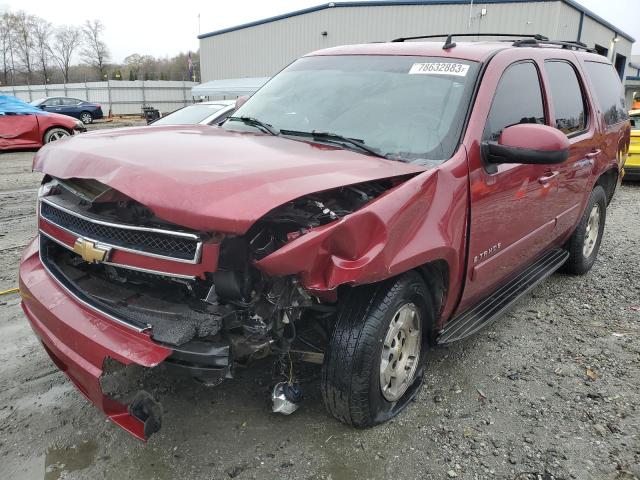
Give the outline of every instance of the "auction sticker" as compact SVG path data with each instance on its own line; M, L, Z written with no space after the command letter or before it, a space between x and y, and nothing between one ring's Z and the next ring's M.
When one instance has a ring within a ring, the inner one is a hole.
M441 62L434 62L432 63L414 63L410 69L409 74L419 74L442 75L466 76L469 69L469 65L457 63Z

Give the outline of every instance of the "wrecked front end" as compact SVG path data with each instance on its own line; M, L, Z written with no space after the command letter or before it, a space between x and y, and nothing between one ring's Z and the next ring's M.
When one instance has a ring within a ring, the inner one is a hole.
M233 376L235 366L275 354L276 358L293 355L314 363L322 363L322 352L337 305L339 284L359 282L357 277L325 278L321 263L332 257L361 263L354 273L367 271L363 262L375 262L381 251L374 245L385 243L386 231L380 220L373 222L365 207L392 191L412 177L404 176L355 184L299 198L271 210L242 234L193 230L157 218L151 209L122 193L94 180L44 178L38 201L38 237L25 251L19 272L24 311L54 362L67 374L85 396L102 408L110 419L143 440L161 427L161 407L143 390L119 396L111 393L110 376L134 365L152 369L159 365L189 375L211 387ZM308 245L281 257L283 248L302 244ZM363 212L363 220L344 221L355 212ZM342 230L342 234L329 238L326 232ZM413 189L407 198L422 193ZM367 229L359 240L359 228Z

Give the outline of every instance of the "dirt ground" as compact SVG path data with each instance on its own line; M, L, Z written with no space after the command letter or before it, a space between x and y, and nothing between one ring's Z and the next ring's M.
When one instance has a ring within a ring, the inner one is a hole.
M17 294L0 296L0 477L8 479L171 479L263 479L449 479L640 479L640 202L640 184L625 184L617 193L607 215L607 225L599 259L591 272L582 278L555 274L491 327L468 340L432 352L424 389L408 410L386 425L365 431L347 428L325 414L319 391L319 369L307 367L299 370L306 398L300 410L288 417L271 414L268 396L272 376L269 362L239 372L237 378L211 390L189 380L167 377L159 378L155 390L164 406L163 429L144 445L106 420L102 413L88 403L49 359L22 315ZM17 285L16 272L21 251L35 232L35 194L41 176L30 171L33 152L0 154L0 291Z

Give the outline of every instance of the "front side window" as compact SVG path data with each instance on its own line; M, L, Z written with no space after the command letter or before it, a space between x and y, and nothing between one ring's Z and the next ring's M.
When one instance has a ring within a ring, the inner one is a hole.
M44 105L49 106L61 106L61 99L59 98L50 98L52 99L48 99L44 104Z
M545 63L545 68L550 86L552 101L555 112L555 127L567 135L569 135L586 130L586 108L581 87L574 69L569 63L562 61L549 61Z
M457 147L478 69L477 62L437 57L373 55L347 55L341 56L313 56L299 59L273 78L257 92L231 117L226 121L223 128L244 131L254 131L253 127L240 121L238 117L250 117L272 126L274 130L294 139L303 138L302 133L320 132L333 134L360 142L369 149L389 159L419 163L447 160Z
M537 67L531 62L524 62L512 65L503 73L495 93L485 128L484 139L497 141L504 128L521 123L528 123L545 124L543 99Z
M620 79L617 73L611 64L586 61L585 64L586 70L596 94L597 100L602 112L603 112L606 125L612 125L627 120L628 116L625 106L625 101Z

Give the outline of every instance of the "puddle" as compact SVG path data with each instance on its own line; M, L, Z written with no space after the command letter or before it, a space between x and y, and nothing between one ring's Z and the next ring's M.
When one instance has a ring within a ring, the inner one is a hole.
M81 443L77 446L57 448L51 447L47 449L45 457L44 472L44 480L59 480L63 475L85 469L92 464L96 456L97 446L91 441Z

